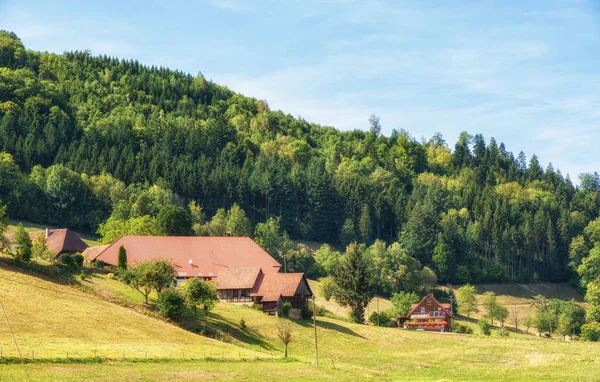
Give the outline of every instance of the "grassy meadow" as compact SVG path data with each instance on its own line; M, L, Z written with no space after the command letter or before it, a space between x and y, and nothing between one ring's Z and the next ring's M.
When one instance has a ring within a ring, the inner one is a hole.
M96 275L82 282L77 276L72 282L75 286L62 285L16 268L0 258L0 297L5 307L22 353L28 361L27 369L33 380L46 381L105 380L128 381L196 380L202 379L258 381L267 379L288 380L404 380L418 381L451 380L479 381L510 380L595 380L600 373L600 345L596 343L576 342L543 339L530 335L511 333L510 337L428 333L347 323L337 317L318 317L319 368L314 367L313 327L311 321L293 321L293 340L289 347L290 359L282 359L282 346L277 336L280 319L266 315L247 306L218 303L208 316L200 314L200 325L188 310L182 326L204 325L217 340L199 335L158 318L155 312L145 306L141 295L104 275ZM12 359L8 364L0 364L0 381L24 381L23 367ZM6 325L0 325L0 343L5 361L16 354ZM381 299L379 309L384 310L389 302ZM318 284L311 281L311 288L318 294ZM240 318L245 320L247 328L242 331ZM338 313L344 316L344 308L337 307ZM318 295L316 304L326 302Z

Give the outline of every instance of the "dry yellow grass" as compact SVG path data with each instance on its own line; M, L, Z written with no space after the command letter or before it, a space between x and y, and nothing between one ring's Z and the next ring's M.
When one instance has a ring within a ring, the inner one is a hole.
M53 357L64 357L68 351L70 357L90 357L96 354L103 357L145 357L147 352L148 357L181 357L182 353L190 357L219 356L238 357L239 349L231 345L196 335L181 329L176 326L109 302L71 287L48 282L40 278L0 267L0 298L5 307L13 329L24 354L29 355L34 351L36 357L46 358ZM0 344L4 356L17 356L7 326L3 323L0 327Z
M318 322L320 368L316 369L310 364L314 359L313 327L310 321L293 321L293 337L289 353L296 360L281 362L282 347L277 337L277 329L282 320L247 307L219 303L208 317L201 318L230 343L219 342L187 332L167 323L104 300L121 300L140 308L141 300L136 293L116 281L101 277L91 279L86 285L103 297L99 299L71 287L59 285L10 269L0 268L0 296L5 304L19 342L27 357L33 348L37 357L63 357L67 350L71 356L90 357L96 348L99 356L117 358L122 356L143 358L147 350L149 357L174 357L171 361L133 363L126 361L113 361L101 364L71 365L34 364L28 366L34 380L105 380L136 381L189 380L203 378L258 381L268 379L291 380L472 380L476 381L513 380L531 381L595 380L600 373L600 355L597 344L538 339L532 336L513 336L504 338L418 332L353 324L338 319L319 317ZM1 365L0 372L2 380L21 380L24 374L20 365ZM0 345L7 356L12 346L6 326L0 325ZM225 361L177 361L183 351L187 357L225 356ZM238 323L243 317L248 327L243 331ZM262 361L256 361L256 356L262 357Z

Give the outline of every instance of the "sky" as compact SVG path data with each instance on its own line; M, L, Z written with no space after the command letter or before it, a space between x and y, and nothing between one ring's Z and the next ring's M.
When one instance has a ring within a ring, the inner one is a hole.
M441 132L452 148L461 132L482 133L488 142L492 136L516 154L523 150L529 159L534 152L545 168L549 162L576 181L579 173L600 171L600 0L535 1L507 0L490 1L276 0L211 0L190 2L175 0L117 1L56 1L0 0L0 28L15 32L29 49L59 53L75 50L89 50L95 55L107 55L199 74L244 95L267 100L270 108L341 130L368 129L368 116L375 113L381 120L383 134L389 135L393 129L404 129L420 140Z

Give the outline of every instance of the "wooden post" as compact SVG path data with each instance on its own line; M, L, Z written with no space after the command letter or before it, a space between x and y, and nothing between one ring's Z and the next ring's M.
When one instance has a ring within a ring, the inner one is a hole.
M313 319L314 333L315 353L315 364L317 368L318 366L318 349L317 334L316 315L316 309L315 298L313 294L312 298L313 304Z
M377 326L380 326L380 319L379 314L380 316L379 305L379 298L377 298Z

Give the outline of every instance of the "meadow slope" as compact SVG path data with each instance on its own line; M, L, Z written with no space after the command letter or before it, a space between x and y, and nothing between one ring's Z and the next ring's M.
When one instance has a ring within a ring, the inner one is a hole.
M27 365L34 380L96 380L143 381L214 379L231 380L325 380L528 380L595 380L600 373L600 345L593 343L547 340L523 335L506 338L426 333L353 324L334 318L318 317L319 354L320 368L313 367L314 355L313 328L310 322L293 322L293 340L290 346L291 360L281 360L282 348L276 335L281 319L265 315L248 307L219 303L208 317L200 317L204 324L224 342L202 337L145 314L141 298L118 282L100 275L82 283L88 292L82 292L72 287L56 284L0 264L0 294L23 352L30 359L31 350L35 350L36 363ZM0 365L1 380L22 380L24 373L20 364ZM66 351L70 351L69 357L91 357L95 348L103 363L56 364L58 358L64 360ZM11 338L3 324L0 328L0 344L5 356L13 354ZM243 331L238 323L243 317L249 327ZM185 321L194 320L188 311ZM130 305L125 307L109 301ZM146 350L150 359L145 359Z

